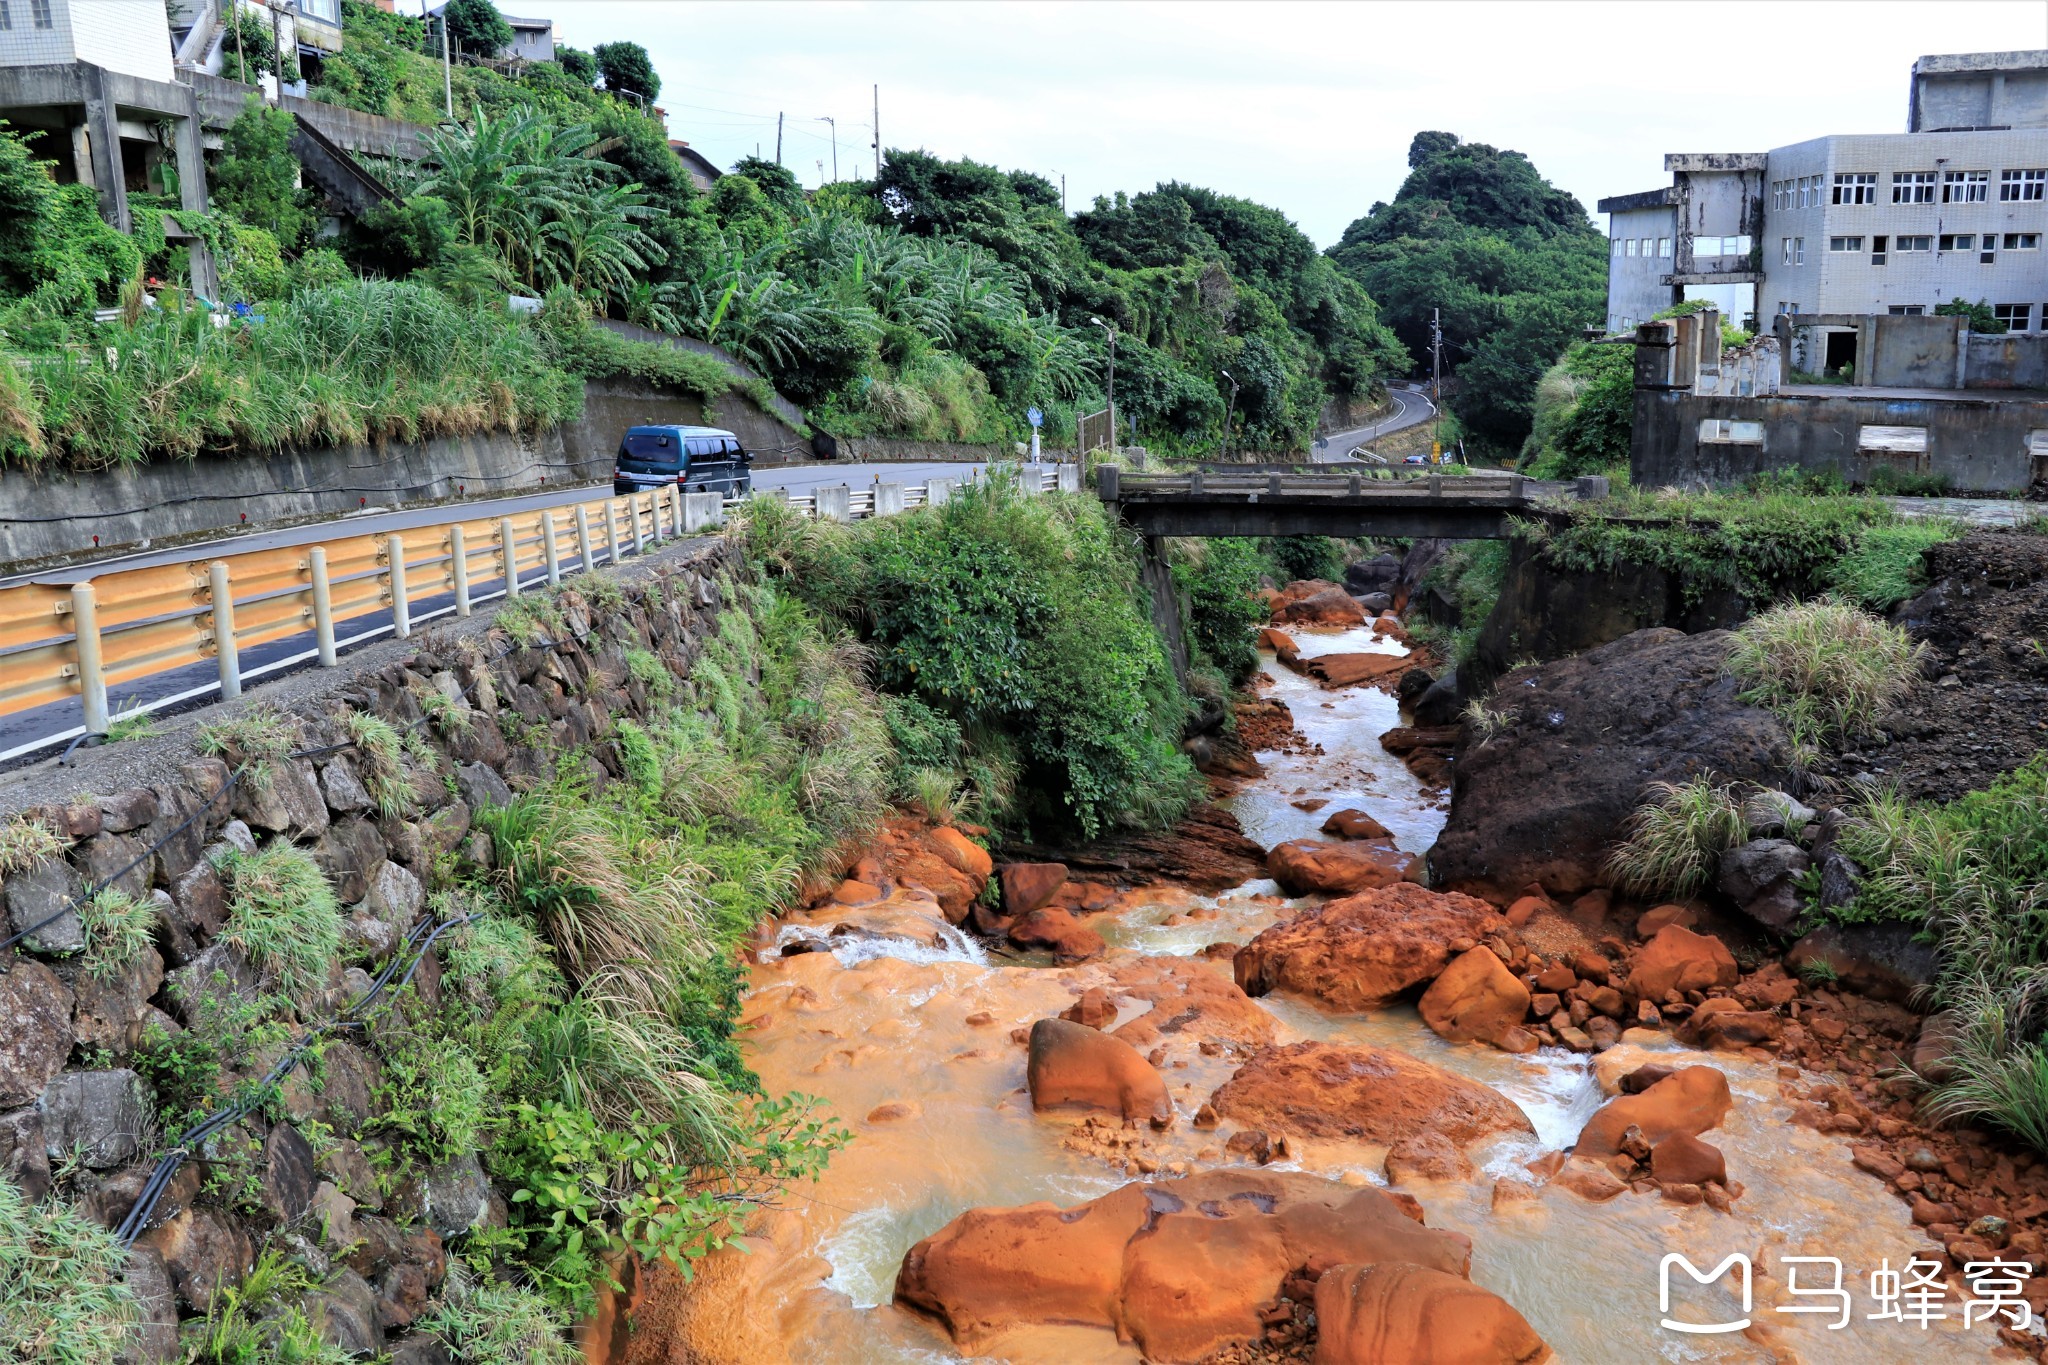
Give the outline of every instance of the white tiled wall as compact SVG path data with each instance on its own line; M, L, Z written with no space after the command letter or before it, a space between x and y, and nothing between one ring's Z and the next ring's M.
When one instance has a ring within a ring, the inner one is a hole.
M168 18L162 0L45 0L50 27L37 28L37 0L5 0L7 26L0 29L0 66L54 65L83 60L122 74L166 82L174 79Z

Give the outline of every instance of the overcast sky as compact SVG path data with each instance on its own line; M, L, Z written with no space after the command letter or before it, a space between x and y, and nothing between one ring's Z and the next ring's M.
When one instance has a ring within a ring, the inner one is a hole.
M757 149L774 155L776 112L786 112L783 160L810 185L832 172L831 116L837 120L840 175L871 173L872 85L880 84L883 147L912 147L1066 178L1069 208L1084 208L1094 196L1177 178L1279 207L1322 246L1402 181L1411 134L1435 128L1520 151L1583 202L1669 183L1660 159L1668 151L1758 151L1824 134L1904 131L1909 66L1919 54L2048 47L2048 0L1611 0L1607 3L1007 3L926 0L922 3L689 3L684 0L507 0L506 11L554 18L558 38L581 47L624 37L646 45L661 75L670 131L722 166Z

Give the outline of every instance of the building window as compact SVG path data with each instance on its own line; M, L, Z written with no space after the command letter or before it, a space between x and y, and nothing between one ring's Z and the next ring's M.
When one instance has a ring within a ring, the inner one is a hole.
M1657 256L1661 258L1669 258L1672 254L1670 238L1657 238Z
M33 27L39 30L47 30L53 28L53 19L49 0L30 0L30 10Z
M1832 201L1835 205L1868 204L1875 203L1876 173L1846 173L1834 175Z
M1899 253L1920 252L1931 252L1933 239L1930 235L1898 235L1895 239L1895 248Z
M1989 172L1985 171L1948 171L1943 176L1942 203L1976 203L1988 201Z
M1760 444L1762 440L1762 424L1757 421L1708 418L1701 421L1698 440L1703 443L1727 443Z
M1624 246L1624 239L1617 237L1613 239L1611 244L1613 256L1619 257L1623 254Z
M0 31L10 31L13 27L8 0L0 0Z
M1865 425L1859 431L1858 452L1876 454L1922 454L1928 450L1928 430L1924 427Z
M1631 238L1626 240L1625 254L1629 257L1634 257L1638 255L1639 239Z
M1818 174L1802 178L1802 183L1805 187L1802 197L1802 207L1819 207L1823 201L1823 177Z
M1872 247L1871 264L1880 266L1886 264L1887 254L1887 247L1889 239L1887 235L1877 235L1872 237Z
M1834 236L1829 239L1829 252L1859 252L1863 251L1865 239L1861 236Z
M1890 305L1887 310L1889 316L1922 316L1924 312L1924 305Z
M2032 304L2000 304L1993 306L1994 317L1999 321L2006 324L2008 330L2014 332L2024 332L2030 330L2032 311Z
M1942 234L1938 240L1938 250L1942 252L1967 252L1975 249L1975 234Z
M2000 200L2004 202L2034 202L2044 200L2044 190L2048 190L2048 170L2036 169L2002 170L2000 181Z
M2005 233L2003 240L2004 250L2038 250L2040 238L2039 233Z
M1896 204L1935 203L1936 174L1932 172L1906 172L1892 174L1892 202Z

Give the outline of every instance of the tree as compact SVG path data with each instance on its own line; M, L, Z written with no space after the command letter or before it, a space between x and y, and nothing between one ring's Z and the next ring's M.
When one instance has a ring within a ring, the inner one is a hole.
M225 27L221 45L223 77L247 84L255 84L261 76L278 74L280 67L280 54L271 25L257 14L237 6L232 19Z
M298 163L288 147L295 131L295 117L286 110L266 106L259 97L251 94L245 108L222 136L222 155L209 175L214 205L247 224L269 233L282 247L295 248L313 222L305 194L297 187Z
M10 293L26 293L36 283L35 255L38 244L39 227L53 195L54 183L48 171L30 152L21 139L0 122L0 289Z
M662 83L647 51L642 45L627 41L600 44L593 51L595 65L604 82L604 88L614 93L632 93L650 104L658 97Z
M514 43L513 29L489 0L447 0L440 14L447 26L450 40L464 52L492 58Z
M1969 331L1980 334L2002 334L2009 330L2007 324L1997 319L1991 306L1984 299L1972 304L1959 296L1948 303L1936 305L1933 310L1934 315L1968 318Z
M558 44L555 48L555 60L565 72L585 85L594 86L598 78L598 69L594 57L589 53L565 44Z

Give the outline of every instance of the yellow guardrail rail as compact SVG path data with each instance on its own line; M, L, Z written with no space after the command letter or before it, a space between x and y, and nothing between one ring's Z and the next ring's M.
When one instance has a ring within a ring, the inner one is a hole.
M79 699L85 723L1 754L3 760L84 735L107 733L109 688L213 660L219 680L152 702L140 710L153 710L217 691L224 698L240 696L243 680L314 660L331 668L343 647L388 634L404 639L418 622L449 613L467 617L475 603L546 585L669 539L719 526L730 505L721 494L666 487L635 495L599 497L551 508L441 522L384 534L338 535L328 540L98 574L82 565L74 583L29 582L0 589L0 717ZM823 487L787 500L805 516L851 521L942 501L961 480L933 479L923 486ZM242 651L311 634L314 648L243 672ZM1078 488L1078 469L1063 465L1026 474L1031 492ZM416 611L417 603L453 599L429 612ZM351 622L369 627L348 636Z

